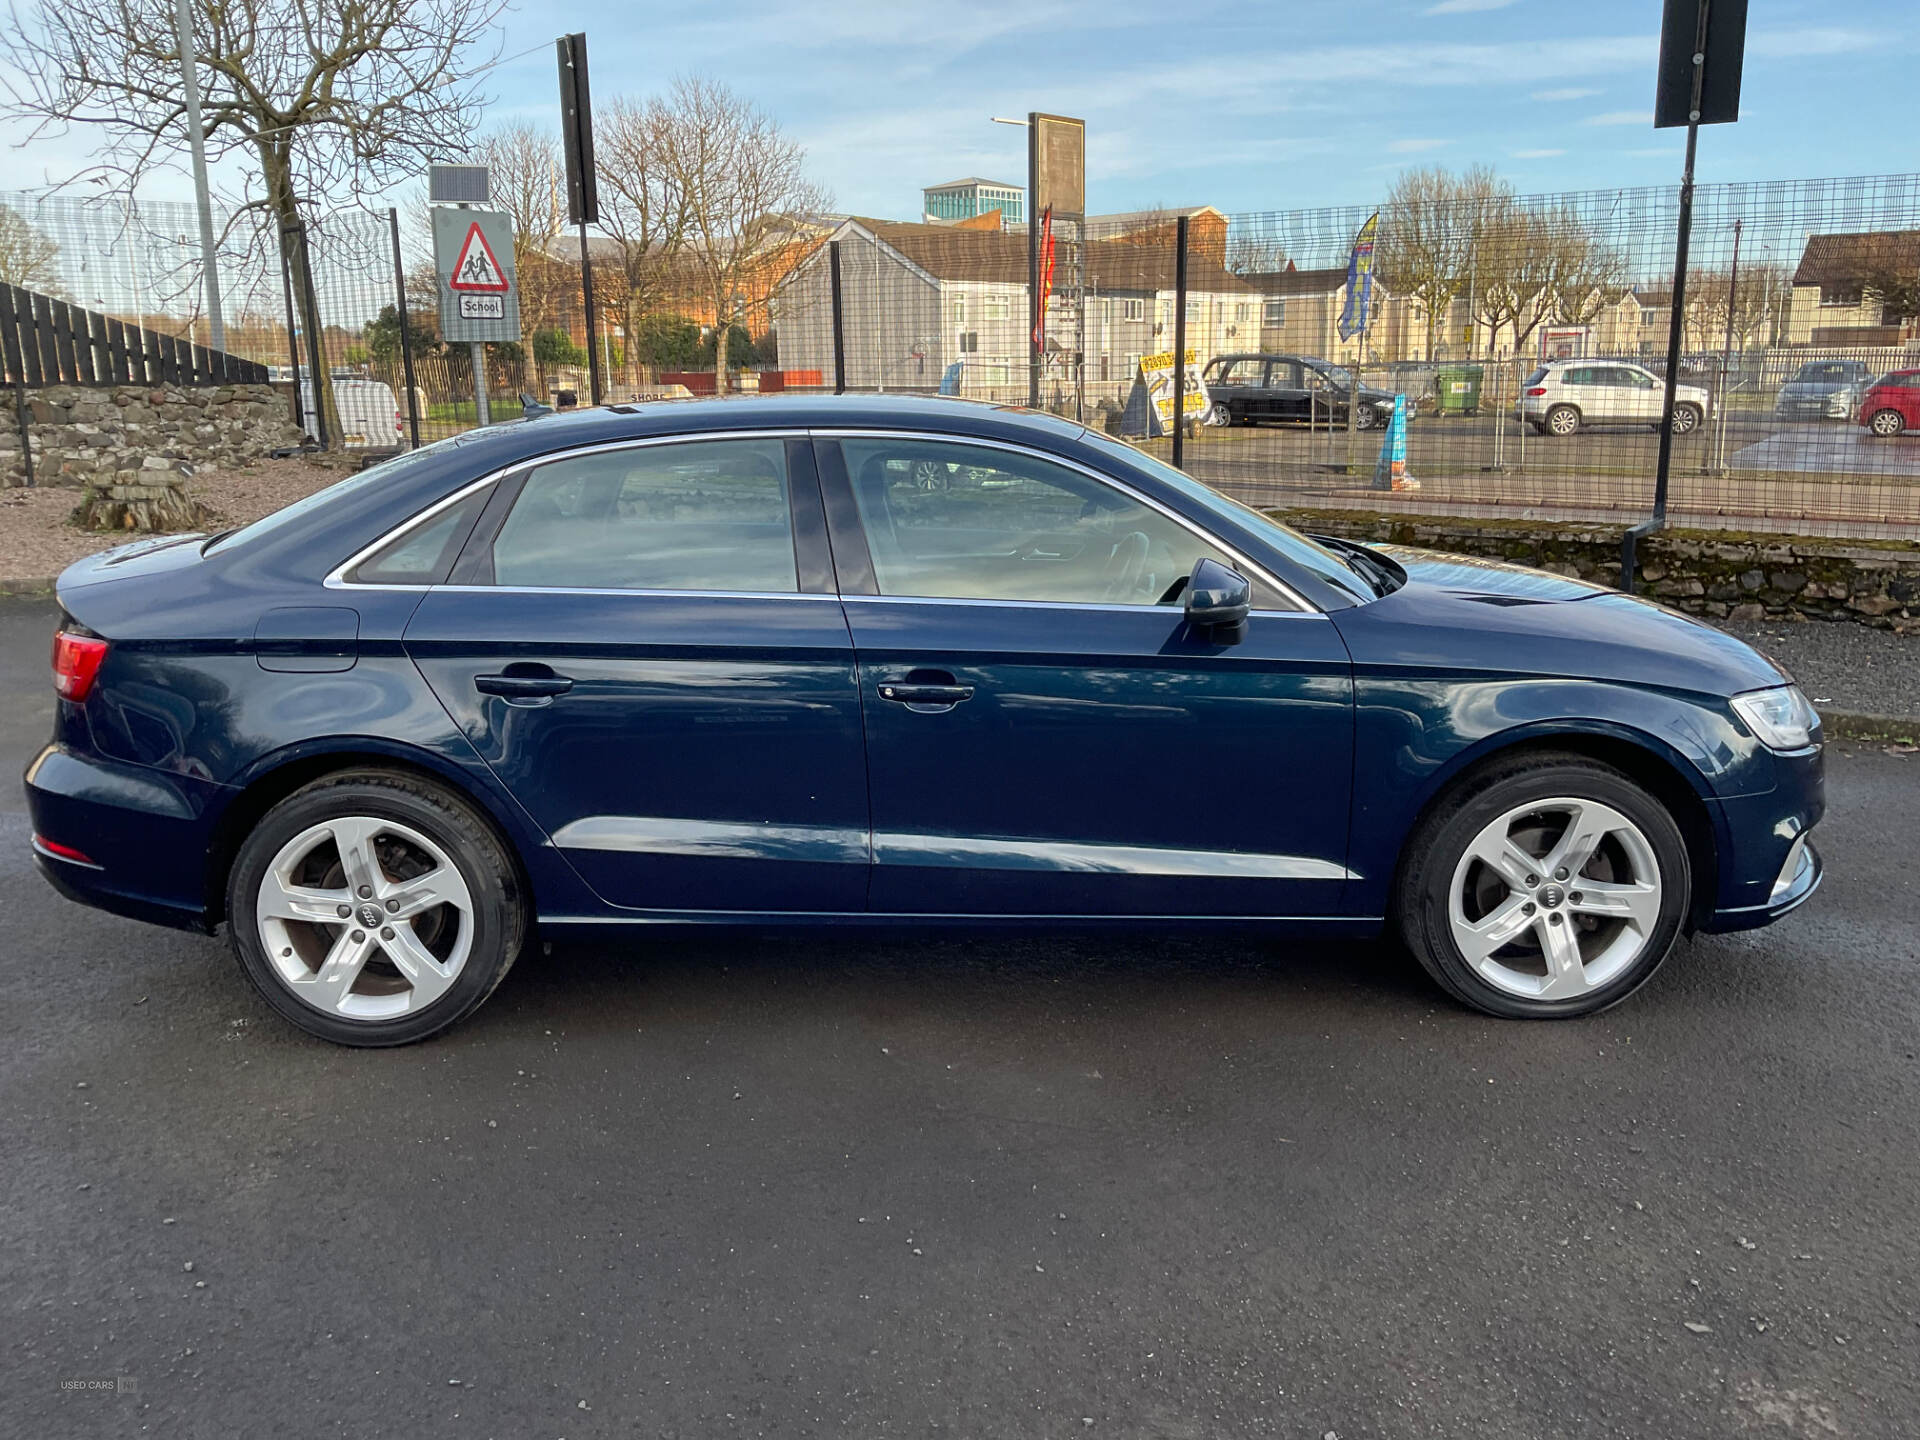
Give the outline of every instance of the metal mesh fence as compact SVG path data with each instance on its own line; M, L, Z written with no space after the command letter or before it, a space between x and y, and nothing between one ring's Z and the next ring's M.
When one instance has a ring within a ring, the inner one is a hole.
M1367 207L1229 214L1205 207L1064 220L1044 238L992 215L955 225L840 216L779 219L734 254L597 232L589 240L597 314L587 323L579 239L570 232L515 237L523 339L484 347L481 376L492 421L519 418L523 394L545 404L590 403L593 368L606 401L789 390L904 391L1044 407L1172 458L1176 439L1158 419L1179 328L1205 390L1178 447L1188 472L1255 504L1630 522L1648 511L1662 423L1674 424L1671 509L1680 524L1908 538L1920 532L1920 175L1699 187L1696 199L1677 402L1670 421L1661 417L1678 194L1662 187L1544 195L1451 194L1380 211L1365 324L1355 328L1347 265ZM316 358L336 401L337 445L386 447L448 434L479 421L471 351L438 340L437 290L424 214L347 212L314 220L304 237L314 302L303 305L277 229L248 215L219 217L227 349L289 377L298 364L309 413ZM0 275L205 344L196 235L190 207L0 195ZM1409 414L1400 476L1383 460L1396 396ZM1030 310L1035 270L1047 297L1037 350Z

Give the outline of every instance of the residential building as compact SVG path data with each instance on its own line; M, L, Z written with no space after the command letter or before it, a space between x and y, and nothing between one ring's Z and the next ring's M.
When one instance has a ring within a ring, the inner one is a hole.
M1239 277L1260 295L1260 320L1257 343L1245 344L1244 349L1319 357L1346 365L1362 361L1360 334L1342 340L1337 328L1347 300L1347 266L1303 270L1291 266L1282 271L1250 273ZM1376 277L1372 283L1371 312L1365 340L1366 361L1419 358L1424 355L1424 327L1410 327L1413 308L1387 290ZM1407 352L1410 340L1423 344L1418 357Z
M1021 186L975 176L923 189L923 214L927 222L936 223L973 219L999 210L1005 225L1024 223L1025 188Z
M1904 317L1887 315L1879 301L1866 295L1866 284L1874 274L1888 270L1910 275L1920 271L1920 230L1811 234L1792 279L1787 344L1828 347L1897 345L1919 333L1913 323L1902 325Z
M951 364L959 363L961 393L1015 401L1026 395L1028 354L1027 240L1025 235L857 218L846 219L832 234L841 256L843 342L847 383L854 388L935 390ZM1085 381L1089 395L1124 396L1142 355L1172 347L1176 266L1171 248L1112 238L1084 244ZM1201 362L1222 351L1258 348L1262 297L1256 288L1204 257L1189 255L1186 341ZM833 353L829 266L824 248L808 256L775 291L783 366L832 372ZM1049 389L1063 389L1082 322L1074 307L1073 247L1062 247L1047 331Z

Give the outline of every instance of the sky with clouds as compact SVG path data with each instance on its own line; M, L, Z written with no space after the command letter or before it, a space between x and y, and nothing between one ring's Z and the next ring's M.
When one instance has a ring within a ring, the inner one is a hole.
M1650 128L1660 0L1181 0L946 0L690 0L646 8L600 0L523 3L504 17L504 62L493 76L494 114L552 122L556 114L553 31L588 32L595 99L662 88L680 72L717 73L776 117L807 149L811 168L842 210L903 217L917 215L920 187L974 173L1019 182L1024 168L1024 131L989 121L1039 108L1088 120L1089 209L1104 211L1207 203L1231 212L1370 203L1409 165L1490 163L1522 192L1674 183L1683 146L1679 133ZM1703 181L1920 171L1911 95L1920 40L1910 0L1755 0L1750 17L1741 123L1704 131L1698 173ZM83 136L8 150L0 190L58 179L85 161ZM183 178L169 176L150 188L156 196L186 195Z

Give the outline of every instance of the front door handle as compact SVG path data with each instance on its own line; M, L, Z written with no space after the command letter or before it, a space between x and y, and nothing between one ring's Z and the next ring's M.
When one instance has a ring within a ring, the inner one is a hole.
M884 700L906 705L909 709L924 713L939 713L949 710L972 697L975 691L973 686L954 683L889 682L878 685L877 694Z
M474 680L475 687L480 693L502 697L512 702L532 702L548 700L571 691L575 682L572 678L560 675L543 666L523 668L516 666L504 673L477 675Z

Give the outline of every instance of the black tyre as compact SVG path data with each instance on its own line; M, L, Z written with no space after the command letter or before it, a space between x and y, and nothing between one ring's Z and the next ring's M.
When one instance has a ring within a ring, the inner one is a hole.
M1378 414L1371 407L1362 407L1357 411L1356 429L1364 431L1369 431L1378 427L1382 422Z
M1899 410L1887 408L1877 412L1869 418L1866 429L1876 437L1891 438L1900 435L1905 428L1905 419Z
M271 809L241 844L227 884L227 910L233 946L242 970L274 1009L307 1033L339 1044L375 1047L411 1043L441 1031L476 1009L502 980L526 941L531 916L515 862L491 825L466 799L435 783L395 772L363 770L332 775L298 791Z
M1395 899L1398 927L1409 949L1444 990L1471 1007L1506 1018L1569 1018L1599 1011L1626 998L1656 971L1676 943L1691 900L1691 864L1678 826L1662 803L1612 767L1572 754L1537 753L1490 765L1466 778L1435 807L1408 840Z
M1671 416L1671 427L1674 434L1679 435L1689 434L1698 429L1704 418L1700 407L1690 404L1676 404Z
M1581 414L1575 407L1568 405L1558 405L1551 408L1545 416L1545 427L1548 432L1558 437L1568 437L1576 433L1581 425Z

